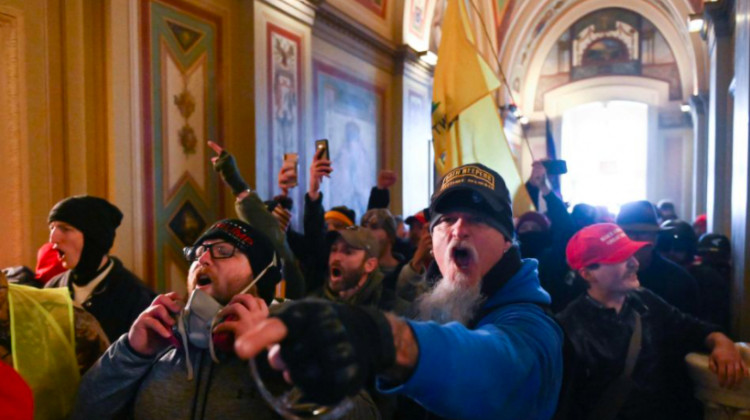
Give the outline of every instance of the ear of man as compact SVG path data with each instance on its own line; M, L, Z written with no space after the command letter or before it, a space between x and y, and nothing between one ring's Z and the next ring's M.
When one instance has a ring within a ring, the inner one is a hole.
M366 256L365 265L364 265L366 274L369 274L379 267L379 262L378 258Z
M593 274L593 270L588 267L584 267L580 269L579 268L578 272L581 277L588 283L591 284L596 282L596 278L594 272Z
M513 243L513 242L506 239L503 244L503 254L507 253L510 248L512 247Z

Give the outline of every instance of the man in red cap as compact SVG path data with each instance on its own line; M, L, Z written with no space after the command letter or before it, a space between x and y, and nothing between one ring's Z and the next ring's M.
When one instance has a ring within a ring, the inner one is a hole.
M583 419L685 419L700 418L700 406L692 399L683 359L688 352L706 349L711 351L710 368L718 375L721 386L736 386L748 372L733 342L716 327L683 313L640 285L637 275L639 264L633 254L651 244L631 240L618 225L606 223L588 226L572 237L566 248L567 264L587 282L588 291L569 305L558 317L574 348L573 379L566 405L570 407L568 418Z

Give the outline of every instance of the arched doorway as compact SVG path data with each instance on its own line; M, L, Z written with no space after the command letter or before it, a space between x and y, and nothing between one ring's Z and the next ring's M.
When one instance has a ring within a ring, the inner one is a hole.
M648 119L648 105L641 102L619 101L592 102L576 106L566 111L562 118L561 157L568 162L569 173L561 178L563 196L572 204L583 203L606 206L609 211L616 214L623 203L646 198L647 184Z

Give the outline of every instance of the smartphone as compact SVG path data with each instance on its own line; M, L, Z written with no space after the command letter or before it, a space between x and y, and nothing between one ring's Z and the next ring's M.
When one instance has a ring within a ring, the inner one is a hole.
M291 179L291 184L287 187L291 188L298 185L298 177L299 157L298 153L285 153L283 158L286 163L288 161L293 163L293 175Z
M315 141L315 154L319 159L323 159L330 160L329 147L327 139L320 139Z
M567 165L565 160L555 159L551 160L543 161L542 164L545 168L548 175L561 175L567 173Z

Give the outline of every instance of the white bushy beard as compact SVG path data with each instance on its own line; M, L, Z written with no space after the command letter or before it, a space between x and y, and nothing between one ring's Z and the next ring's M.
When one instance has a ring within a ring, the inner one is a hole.
M417 320L433 321L443 324L455 321L467 325L486 298L481 293L481 282L475 282L470 286L466 286L466 283L459 281L450 281L443 277L430 291L417 298Z

